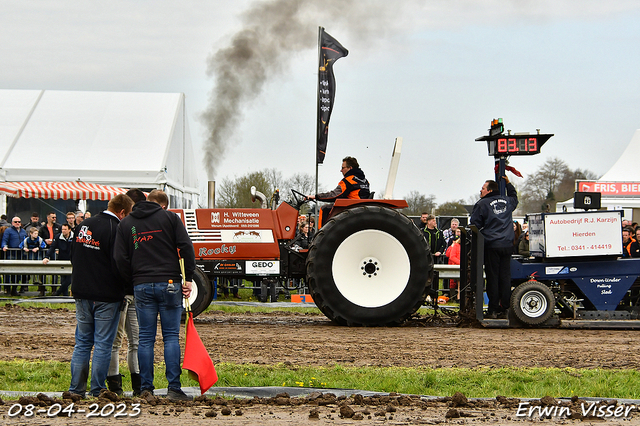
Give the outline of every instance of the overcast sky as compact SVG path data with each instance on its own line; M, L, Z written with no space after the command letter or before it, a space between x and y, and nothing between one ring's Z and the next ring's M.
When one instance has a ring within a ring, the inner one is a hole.
M507 130L555 133L538 156L511 158L511 164L525 174L532 173L549 157L560 157L572 168L586 168L602 176L617 160L640 125L640 2L628 0L518 0L434 0L391 2L384 0L272 1L218 0L146 1L1 1L3 12L0 16L0 89L162 92L185 92L198 167L202 167L203 147L210 131L200 118L210 105L209 95L217 84L221 56L214 53L228 48L238 33L247 27L272 37L269 56L260 59L268 75L238 106L237 125L231 126L214 172L216 181L265 168L281 169L285 176L299 172L315 173L315 138L317 66L317 27L322 26L351 52L335 64L337 90L325 163L320 169L320 183L330 189L341 179L339 169L342 156L356 156L376 192L383 193L395 137L405 139L394 196L402 198L412 190L435 195L437 203L475 196L485 179L492 177L493 161L487 154L486 145L473 141L486 133L492 118L503 117ZM82 147L71 147L71 152L78 155Z

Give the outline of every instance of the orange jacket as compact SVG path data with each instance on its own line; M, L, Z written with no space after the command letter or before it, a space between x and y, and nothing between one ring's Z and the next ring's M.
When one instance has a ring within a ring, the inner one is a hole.
M346 173L344 177L339 183L337 187L333 190L325 193L320 193L316 195L316 199L323 201L334 201L339 198L356 199L366 199L370 197L369 183L364 174L360 168L353 168Z

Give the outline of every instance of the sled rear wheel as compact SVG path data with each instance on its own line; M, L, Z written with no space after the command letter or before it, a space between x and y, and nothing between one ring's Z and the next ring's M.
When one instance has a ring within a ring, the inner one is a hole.
M535 280L531 280L521 284L515 288L512 294L510 303L516 317L525 324L534 325L544 324L554 313L555 301L555 297L547 285Z

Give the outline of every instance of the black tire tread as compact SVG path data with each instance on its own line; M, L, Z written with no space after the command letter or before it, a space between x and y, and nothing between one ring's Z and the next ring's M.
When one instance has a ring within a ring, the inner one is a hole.
M198 297L191 306L194 318L205 310L212 302L214 293L213 285L207 276L200 268L196 267L193 278L192 285L198 285Z
M555 298L552 292L547 285L535 280L529 280L517 286L512 293L510 302L511 308L518 319L528 325L539 325L544 323L550 319L554 313L555 303ZM548 309L544 314L538 317L534 318L527 316L520 308L520 300L528 291L536 290L543 294L546 298L548 303Z
M422 234L409 218L395 210L384 207L367 205L346 210L333 217L318 231L310 247L306 263L307 269L307 280L312 298L319 309L330 319L339 325L350 326L398 326L411 316L423 305L427 295L427 290L433 275L432 261L427 244ZM337 312L334 306L325 300L324 294L327 290L327 285L323 286L318 280L316 268L318 263L318 256L322 256L322 248L325 241L332 233L341 232L341 228L349 228L345 223L351 223L358 220L363 215L377 215L381 221L394 221L410 230L411 236L415 243L424 248L427 267L423 265L422 269L428 269L424 287L421 292L411 303L401 307L393 318L382 318L378 320L368 320L364 321L354 317L352 312Z

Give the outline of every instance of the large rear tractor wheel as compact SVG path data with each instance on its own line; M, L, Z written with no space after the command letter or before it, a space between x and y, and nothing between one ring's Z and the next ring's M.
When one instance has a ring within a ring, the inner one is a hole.
M407 217L392 209L375 206L364 206L347 210L334 217L317 233L309 250L306 264L309 289L315 303L328 318L341 325L356 326L383 326L400 324L419 309L424 303L433 274L433 260L426 242L422 234Z
M191 294L189 298L189 301L194 318L195 317L204 311L211 303L213 299L214 291L213 285L204 272L200 268L196 267L193 277ZM186 308L186 301L182 303Z
M524 323L530 325L540 325L550 319L554 312L555 304L555 298L549 287L542 283L535 280L531 280L521 284L512 291L510 304L513 311L518 319Z

